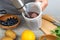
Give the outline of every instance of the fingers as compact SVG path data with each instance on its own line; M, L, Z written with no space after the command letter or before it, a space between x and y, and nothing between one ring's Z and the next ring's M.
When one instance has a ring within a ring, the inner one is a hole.
M37 2L42 2L42 0L34 0Z
M43 11L47 6L48 4L48 0L36 0L36 2L42 2L41 8L42 8Z
M46 0L42 0L42 4L41 7L43 11L47 6L48 5L48 1Z

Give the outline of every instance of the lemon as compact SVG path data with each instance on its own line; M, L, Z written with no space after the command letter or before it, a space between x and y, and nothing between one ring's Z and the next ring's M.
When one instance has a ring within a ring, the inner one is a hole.
M35 36L34 32L33 32L30 30L25 30L22 32L21 39L22 40L35 40Z

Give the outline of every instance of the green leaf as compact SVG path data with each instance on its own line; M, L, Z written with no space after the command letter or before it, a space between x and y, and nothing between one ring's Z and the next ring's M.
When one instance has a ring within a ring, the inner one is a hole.
M54 34L55 34L55 30L51 30L51 33Z
M57 26L57 28L53 30L51 30L52 35L53 34L56 34L57 38L56 40L60 40L60 26Z
M55 39L58 40L60 40L60 38Z

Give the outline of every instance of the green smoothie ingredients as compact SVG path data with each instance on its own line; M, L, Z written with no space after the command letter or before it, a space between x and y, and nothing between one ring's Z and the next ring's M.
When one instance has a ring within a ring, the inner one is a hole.
M60 40L60 26L59 26L54 30L52 30L52 33L56 35L57 37L57 39L55 40Z

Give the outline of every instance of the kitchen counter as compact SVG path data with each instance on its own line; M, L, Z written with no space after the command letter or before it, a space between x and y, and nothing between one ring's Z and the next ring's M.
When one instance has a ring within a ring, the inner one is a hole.
M43 33L47 34L51 34L50 30L52 29L50 28L55 29L57 27L50 22L46 20L42 19L42 24L41 28L37 30L33 30L33 31L36 35L37 37L41 37L40 36L45 34ZM19 26L15 29L13 30L15 31L17 35L21 35L21 34L25 29L29 29L24 20L21 16L18 17L21 17L22 21L20 25L21 26ZM4 35L5 30L4 30L0 28L0 37L1 39Z
M27 29L29 29L24 20L21 16L18 17L21 17L22 21L20 25L21 26L19 26L15 29L14 30L19 37L23 31ZM31 30L37 35L35 36L39 37L44 34L40 29L36 30ZM2 38L3 37L6 30L5 30L1 28L0 29L0 38Z

